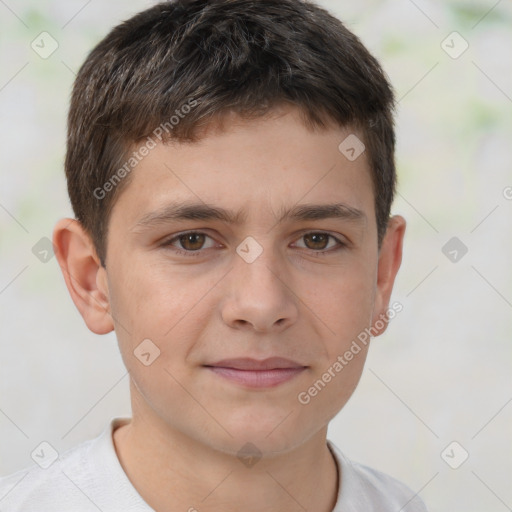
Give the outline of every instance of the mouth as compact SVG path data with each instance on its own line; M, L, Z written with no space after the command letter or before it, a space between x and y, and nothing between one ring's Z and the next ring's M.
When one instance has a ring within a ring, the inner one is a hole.
M308 367L291 360L283 358L274 357L263 360L259 360L247 358L231 359L227 359L203 366L222 378L243 386L251 388L269 388L274 387L289 381L307 369Z

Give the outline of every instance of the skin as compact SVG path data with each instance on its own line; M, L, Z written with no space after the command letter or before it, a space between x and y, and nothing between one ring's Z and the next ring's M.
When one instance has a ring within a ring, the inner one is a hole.
M389 307L390 295L401 262L405 220L399 216L392 217L379 251L372 184L365 152L352 163L337 148L352 130L338 127L312 131L304 126L295 107L282 107L266 117L248 121L229 115L223 129L212 124L199 142L159 144L137 165L113 209L109 224L106 267L101 266L90 239L75 219L61 219L53 234L57 257L73 300L90 330L101 335L115 329L123 359L131 376L132 421L114 431L114 442L122 467L142 497L157 511L239 511L241 503L246 511L306 510L329 512L335 505L338 483L337 467L326 444L327 425L351 397L363 370L366 346L305 406L296 397L318 380L364 329L372 326ZM273 356L291 358L307 368L290 381L270 389L250 389L224 379L202 366L222 359L238 357L266 358ZM204 203L244 214L237 225L218 220L170 220L143 226L138 223L143 217L175 201ZM363 213L362 218L332 218L277 221L283 211L299 205L342 203ZM161 354L147 367L132 353L144 339L151 339ZM237 254L236 248L250 235L264 251L250 264ZM262 453L262 458L250 468L241 462L236 453L249 441ZM208 235L191 241L174 237L193 230ZM331 235L346 244L341 248L333 237L313 237L318 232ZM176 253L175 249L188 250L193 256Z

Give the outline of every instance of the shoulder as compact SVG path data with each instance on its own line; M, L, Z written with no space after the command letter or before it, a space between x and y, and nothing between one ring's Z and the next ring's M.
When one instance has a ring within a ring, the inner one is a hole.
M403 512L427 512L425 505L418 495L402 482L382 472L350 460L330 441L327 442L341 470L341 483L337 503L334 512L341 510L345 511L359 510L385 512L395 512L399 510Z
M92 444L92 440L83 443L67 451L45 469L37 465L31 466L4 477L0 477L0 500L1 510L5 512L28 512L44 510L74 510L78 511L92 510L96 508L89 504L93 508L76 508L76 504L86 499L76 482L80 480L84 473L81 468L86 468L89 451ZM84 501L84 506L88 505Z
M0 511L5 512L89 512L108 511L139 512L152 510L144 501L132 485L122 468L116 454L112 433L117 427L127 422L129 418L114 418L98 437L84 442L60 455L54 462L46 460L47 464L36 465L0 479ZM44 450L41 454L44 460L45 455Z

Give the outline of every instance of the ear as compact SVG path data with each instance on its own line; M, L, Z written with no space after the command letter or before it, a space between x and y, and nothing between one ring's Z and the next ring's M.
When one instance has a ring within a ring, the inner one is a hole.
M53 243L55 247L55 254L62 271L67 287L73 301L83 318L89 329L96 334L105 334L110 332L115 328L110 313L110 305L106 270L101 264L91 239L76 219L62 219L56 224L53 234Z
M377 336L381 335L386 329L388 324L386 313L389 307L390 298L396 276L401 264L402 258L403 241L406 227L406 220L402 217L398 215L392 217L389 221L387 229L379 253L376 289L376 294L374 306L371 331ZM384 324L379 328L376 326ZM387 321L382 321L385 317Z

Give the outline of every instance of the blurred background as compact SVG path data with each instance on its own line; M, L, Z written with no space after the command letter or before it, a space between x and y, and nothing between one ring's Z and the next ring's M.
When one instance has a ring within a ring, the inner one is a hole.
M319 3L341 18L378 58L389 75L399 100L397 116L399 191L393 210L408 220L404 258L392 300L404 305L383 336L373 340L367 365L355 395L330 425L329 436L352 460L380 469L402 480L422 496L430 511L454 510L497 512L512 510L512 176L512 4L508 1L485 0L432 2L424 0L324 0ZM100 337L89 332L69 296L48 239L58 218L72 215L63 172L66 114L73 80L86 55L111 27L155 2L136 0L46 0L0 0L0 142L1 146L0 219L0 476L33 464L30 453L44 440L61 452L100 433L113 416L130 416L128 381L113 334Z

